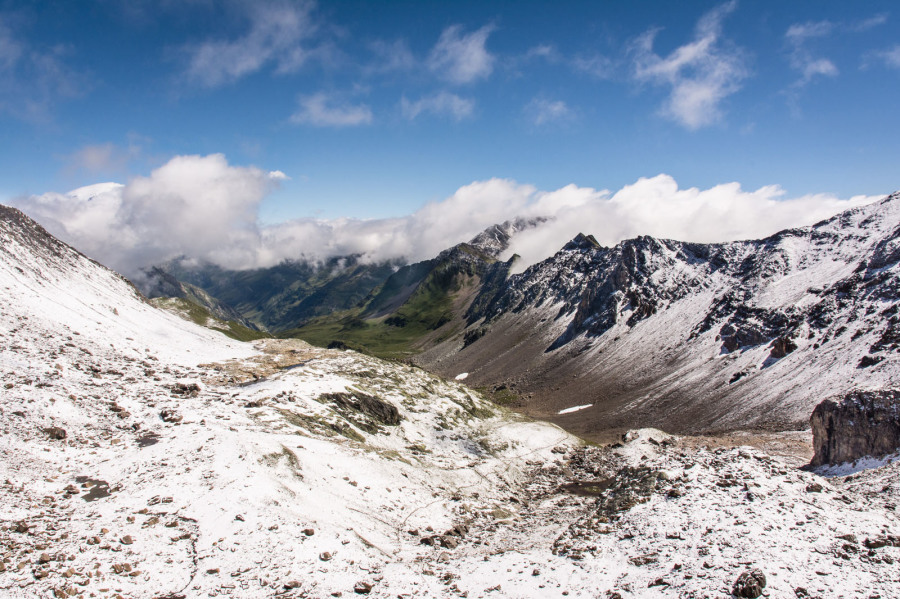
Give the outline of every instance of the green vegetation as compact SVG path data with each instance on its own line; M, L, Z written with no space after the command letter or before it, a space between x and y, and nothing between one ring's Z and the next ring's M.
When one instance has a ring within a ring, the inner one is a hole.
M372 312L364 308L356 308L316 318L301 327L280 333L279 337L297 337L315 345L324 347L335 345L387 359L402 360L416 353L415 343L423 337L449 323L453 318L453 300L461 285L460 278L461 272L450 263L433 269L404 303L388 317L366 318ZM454 331L447 331L442 338L452 335Z
M516 404L521 400L520 396L505 386L501 386L494 388L488 388L484 387L475 389L484 397L487 398L496 405L503 406L512 406Z
M216 318L205 308L194 303L184 298L157 298L150 301L155 305L194 323L220 332L234 339L241 341L250 341L262 338L272 337L268 333L248 328L234 321L223 321Z

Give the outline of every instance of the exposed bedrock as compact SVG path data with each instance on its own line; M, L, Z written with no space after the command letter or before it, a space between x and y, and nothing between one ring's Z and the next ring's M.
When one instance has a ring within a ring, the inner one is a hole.
M900 390L886 390L868 391L854 390L824 401L815 407L810 420L815 454L810 465L837 464L852 461L865 456L880 457L895 452L900 446Z

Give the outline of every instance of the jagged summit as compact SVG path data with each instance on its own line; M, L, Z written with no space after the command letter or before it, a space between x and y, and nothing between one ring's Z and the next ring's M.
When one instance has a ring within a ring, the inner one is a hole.
M562 249L566 251L582 250L598 248L602 247L592 235L585 235L582 233L578 233L578 235L565 245Z

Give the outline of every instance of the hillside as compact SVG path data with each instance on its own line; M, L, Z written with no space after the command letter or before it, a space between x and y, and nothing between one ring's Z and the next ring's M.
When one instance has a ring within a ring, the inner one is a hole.
M467 315L467 331L416 357L417 363L449 377L468 372L467 382L477 387L504 388L525 413L555 422L580 435L599 437L606 431L638 426L657 426L672 432L707 432L753 428L778 430L806 428L812 408L823 398L854 387L887 386L900 381L900 363L897 358L898 240L900 233L900 193L880 202L845 212L811 227L784 231L762 240L702 245L640 236L607 249L583 234L548 259L494 287L482 291Z
M352 352L319 349L292 339L241 343L152 307L126 281L59 242L17 211L0 207L0 282L5 300L0 316L0 480L0 590L5 597L310 597L366 595L374 597L672 597L720 595L763 580L770 596L891 596L899 581L895 564L900 557L898 461L861 473L848 464L837 468L855 476L826 479L797 469L801 459L777 460L751 448L714 447L722 441L673 437L654 430L633 431L610 447L586 446L555 426L526 420L489 403L463 385L442 380L412 366L392 364Z

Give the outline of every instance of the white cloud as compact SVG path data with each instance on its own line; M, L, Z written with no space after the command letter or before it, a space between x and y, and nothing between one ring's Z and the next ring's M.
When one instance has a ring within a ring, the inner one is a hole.
M650 178L644 178L615 192L568 186L553 192L537 192L523 216L549 216L553 219L542 227L524 232L515 237L508 254L519 253L522 257L518 270L545 258L580 232L594 235L601 244L611 246L625 239L641 235L705 243L762 238L784 229L813 224L838 212L879 199L884 196L873 197L857 196L844 201L830 194L819 194L788 198L778 185L763 187L755 191L744 191L738 183L727 183L703 190L696 188L681 189L671 176L660 175Z
M779 186L768 186L748 193L736 182L705 189L680 189L672 177L665 175L642 179L615 192L568 185L552 192L501 178L466 184L445 200L429 203L408 217L385 219L297 219L269 227L258 224L259 205L278 182L287 178L284 173L229 165L222 154L206 156L177 156L145 177L138 177L126 185L100 184L64 194L51 193L23 198L13 202L59 237L94 258L132 277L139 269L181 255L239 269L274 265L286 259L319 261L332 256L360 254L367 260L426 259L457 243L468 240L488 226L519 216L553 218L542 226L517 235L510 250L523 256L519 269L552 255L579 232L592 234L608 247L626 238L643 234L696 242L711 242L763 237L785 228L811 224L845 209L878 199L859 196L844 201L826 193L787 199Z
M821 21L817 22L810 22L791 25L784 36L793 44L800 44L804 42L808 39L827 36L834 30L834 24L829 21Z
M676 49L664 58L652 51L657 30L652 30L639 37L633 46L634 76L637 80L671 87L671 93L662 111L664 115L692 130L713 124L722 118L720 104L726 97L736 92L748 74L742 52L721 40L723 18L736 9L737 3L733 0L720 6L703 16L697 24L693 41Z
M888 20L888 13L880 13L851 24L850 28L854 31L859 32L863 32L886 23Z
M540 44L529 49L524 56L524 60L528 60L538 58L543 59L551 63L558 62L562 58L555 46L548 44Z
M615 62L608 57L597 54L592 55L580 55L572 59L572 66L577 70L591 75L600 79L610 79L614 74L615 66Z
M900 69L900 44L898 44L889 49L882 51L873 53L872 56L890 68Z
M250 25L248 30L243 36L230 40L211 40L185 48L189 59L186 75L193 81L208 88L230 83L260 70L268 63L275 63L277 73L291 72L301 67L315 51L304 47L303 42L315 33L316 27L309 16L315 4L310 1L293 4L279 3L248 3Z
M474 32L463 35L461 26L455 25L445 29L430 54L428 61L429 68L443 78L453 83L462 84L470 83L478 79L485 79L489 77L493 70L495 58L485 47L488 36L494 29L494 25L487 25Z
M421 114L426 113L450 116L456 121L460 121L471 116L474 112L475 104L474 100L461 97L449 92L443 91L433 95L424 97L414 102L409 101L405 96L401 98L401 112L406 119L413 120Z
M417 63L405 40L400 39L390 42L379 40L371 43L370 47L375 59L365 70L369 73L375 73L380 74L394 72L400 72L412 70L416 67Z
M290 121L295 124L306 124L323 127L344 127L370 124L373 120L372 110L366 104L350 104L339 100L327 93L320 92L315 94L299 98L299 109L290 117Z
M800 73L800 78L791 85L795 90L804 87L810 83L818 76L833 77L840 73L837 67L830 59L814 57L808 47L808 42L813 39L827 37L834 31L835 25L828 21L820 21L792 25L786 32L785 37L790 48L789 61L791 68Z
M256 168L230 166L222 154L206 156L177 156L145 177L137 177L126 185L102 184L79 189L67 194L49 193L17 200L13 203L39 221L53 233L92 257L125 274L133 275L138 268L184 254L189 256L234 266L253 264L258 254L259 232L256 222L260 202L285 174L277 172L271 174Z
M568 120L573 117L573 112L563 100L551 100L544 98L536 98L525 106L525 113L528 117L535 125L540 126L549 123Z

